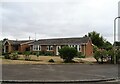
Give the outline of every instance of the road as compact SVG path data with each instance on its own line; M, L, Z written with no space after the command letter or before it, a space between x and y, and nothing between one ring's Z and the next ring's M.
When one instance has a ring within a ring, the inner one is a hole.
M90 80L97 80L113 78L117 78L118 76L118 67L117 65L109 64L95 64L91 65L87 64L69 64L63 65L65 64L51 65L53 64L49 65L50 64L35 65L29 64L25 65L21 64L21 65L16 64L18 65L12 64L13 65L8 64L4 64L3 66L2 64L2 80L40 80L38 81L43 80L55 80L53 81L58 80L85 80L83 81Z

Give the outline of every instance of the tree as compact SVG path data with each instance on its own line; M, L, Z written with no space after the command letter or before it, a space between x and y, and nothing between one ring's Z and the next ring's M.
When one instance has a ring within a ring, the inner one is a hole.
M103 63L105 58L106 59L107 59L108 53L106 50L97 50L96 52L95 50L94 57L98 63ZM100 59L100 60L99 61L99 59Z
M63 48L59 50L60 57L65 61L63 62L72 62L72 60L76 55L77 57L77 53L78 53L76 49L75 48L71 48L67 46L63 47Z
M94 55L94 59L95 58L98 63L99 61L99 59L101 55L101 52L99 51L95 51Z
M107 50L111 50L113 46L112 45L109 41L105 41L103 47L103 48Z
M95 45L100 48L104 45L104 40L102 36L100 36L100 34L94 31L89 33L88 34L88 35L91 39L94 45Z

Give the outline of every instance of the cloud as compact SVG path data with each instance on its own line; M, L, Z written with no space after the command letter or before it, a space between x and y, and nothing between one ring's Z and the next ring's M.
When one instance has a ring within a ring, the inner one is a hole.
M100 33L107 39L112 42L113 35L112 37L113 29L113 20L117 15L117 8L118 0L48 0L41 0L38 2L3 2L1 7L0 9L2 9L2 24L3 38L16 39L27 39L30 35L34 40L35 34L36 31L37 35L37 39L44 38L63 37L80 37L94 30Z

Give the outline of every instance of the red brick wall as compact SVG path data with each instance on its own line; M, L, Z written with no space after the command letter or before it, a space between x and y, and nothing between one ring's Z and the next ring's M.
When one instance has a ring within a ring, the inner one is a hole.
M20 45L18 50L20 51L18 52L25 52L27 47L28 48L30 49L30 45L26 44L22 44L24 45Z
M91 41L90 39L86 45L86 56L93 56L93 46Z
M47 46L46 45L42 45L41 47L41 51L47 51Z
M42 45L41 47L41 51L47 51L47 46L46 45ZM53 46L53 50L48 51L50 52L54 52L55 56L56 54L56 46Z

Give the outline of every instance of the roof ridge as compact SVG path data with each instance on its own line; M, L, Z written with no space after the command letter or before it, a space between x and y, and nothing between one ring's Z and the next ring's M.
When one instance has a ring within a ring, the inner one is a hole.
M40 39L37 41L44 40L52 40L65 39L79 39L88 38L90 37L67 37L69 38L65 37L67 38L50 38L46 39L48 38L44 39Z

